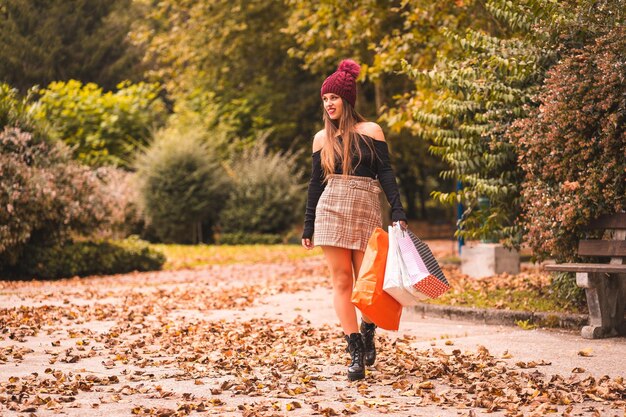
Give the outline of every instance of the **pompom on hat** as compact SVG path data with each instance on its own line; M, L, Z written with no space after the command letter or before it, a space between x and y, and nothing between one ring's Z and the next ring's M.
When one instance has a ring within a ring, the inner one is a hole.
M334 93L346 100L354 107L355 107L357 89L356 86L356 78L358 77L360 70L360 65L351 59L346 59L341 61L336 72L335 72L325 79L321 88L321 96L328 93Z

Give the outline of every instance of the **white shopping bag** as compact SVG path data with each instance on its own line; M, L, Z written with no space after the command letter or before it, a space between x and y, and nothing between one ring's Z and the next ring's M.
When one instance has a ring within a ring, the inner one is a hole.
M399 225L388 227L389 246L383 286L383 290L393 297L403 306L412 306L417 304L422 297L416 297L419 293L415 294L409 290L410 286L410 276L404 263L401 258L397 238L397 233L403 233Z
M430 273L421 258L408 233L401 230L396 237L396 241L397 243L399 256L403 261L411 278L411 285L412 285L429 276Z
M406 290L418 299L437 298L450 289L450 287L438 264L429 248L413 234L409 230L405 231L396 232L396 239L398 250L398 257L400 264L406 267L402 269L403 275L403 284Z

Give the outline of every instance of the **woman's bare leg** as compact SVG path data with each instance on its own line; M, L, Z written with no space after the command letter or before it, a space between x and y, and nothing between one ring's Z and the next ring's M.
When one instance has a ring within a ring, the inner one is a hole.
M375 328L377 327L371 325L372 321L366 316L362 314L362 320L363 322L359 328L363 338L364 346L364 355L365 353L364 361L365 365L370 366L374 364L376 359L375 336ZM364 252L354 250L352 253L352 261L355 273L355 277L357 277L361 267L364 256Z
M328 246L321 246L330 270L333 287L333 304L343 330L346 335L359 332L357 321L355 308L351 301L352 290L354 283L352 250L343 248Z
M358 276L362 263L364 256L364 252L356 250L352 250L352 263L354 271L354 275L355 281ZM371 323L371 320L364 315L362 313L362 316L363 320L367 323Z

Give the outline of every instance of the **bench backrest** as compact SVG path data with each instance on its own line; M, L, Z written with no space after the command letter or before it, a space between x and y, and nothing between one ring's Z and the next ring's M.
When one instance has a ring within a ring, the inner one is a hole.
M617 213L615 214L601 216L590 223L587 228L591 230L605 229L613 229L615 235L613 240L580 240L578 247L578 255L583 256L616 257L626 257L626 240L623 239L626 235L626 213Z
M617 214L604 215L590 222L586 229L626 229L626 213L615 213Z

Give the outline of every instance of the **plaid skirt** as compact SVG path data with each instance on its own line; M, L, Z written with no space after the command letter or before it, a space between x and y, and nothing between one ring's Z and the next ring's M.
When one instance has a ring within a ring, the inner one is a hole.
M329 175L326 186L317 204L314 228L313 243L317 246L333 246L356 250L365 251L369 239L376 227L382 227L382 216L379 195L382 190L379 181L368 177L354 176L344 176L337 174Z

